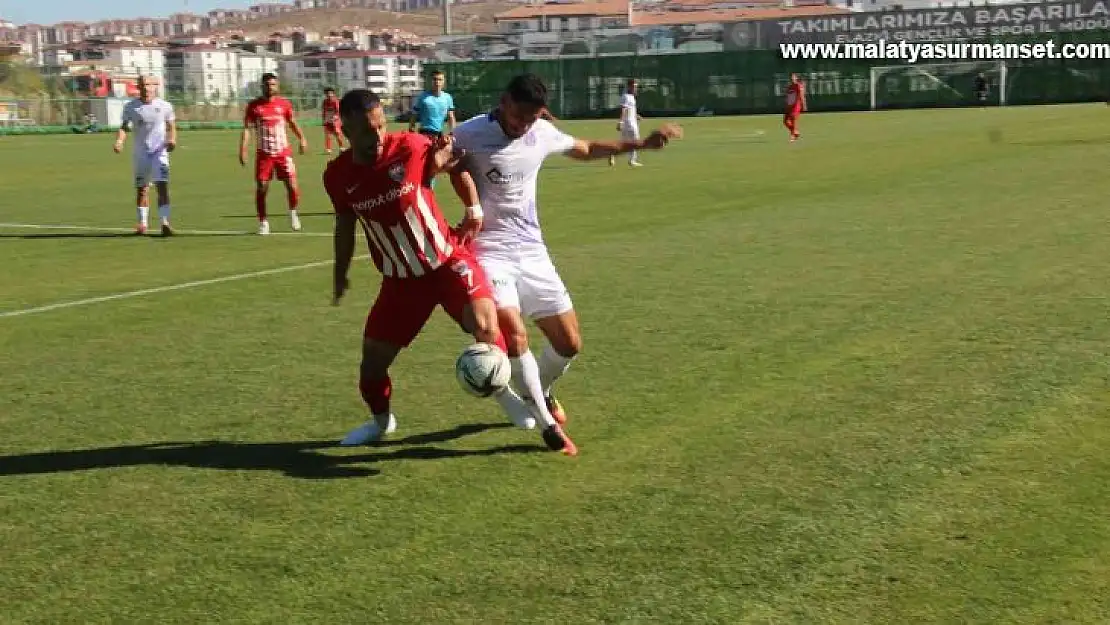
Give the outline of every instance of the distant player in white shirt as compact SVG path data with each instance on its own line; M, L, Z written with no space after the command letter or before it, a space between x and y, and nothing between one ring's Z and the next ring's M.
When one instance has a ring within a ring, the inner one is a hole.
M163 99L154 97L152 88L145 77L140 76L138 81L139 97L129 102L124 108L121 125L114 146L115 153L121 153L128 132L133 130L136 134L133 150L133 162L138 222L136 228L136 234L145 234L148 227L149 203L149 185L154 182L158 193L158 204L162 236L171 236L173 231L170 225L170 198L168 189L170 164L169 155L176 147L177 132L173 107Z
M565 424L566 414L551 392L552 384L564 373L581 348L579 325L569 294L550 258L539 225L537 199L537 178L543 162L551 154L562 154L578 160L594 160L643 149L662 149L672 137L681 137L681 127L667 124L643 140L593 141L572 138L543 118L547 104L547 88L538 76L527 74L513 78L493 112L469 120L454 129L455 147L464 153L461 163L452 173L452 184L467 208L466 216L458 231L462 244L472 241L477 258L492 283L501 331L505 336L513 372L513 382L545 425L553 421ZM538 361L530 350L523 316L531 317L549 341Z
M641 118L637 111L636 92L637 86L634 78L627 81L627 91L621 96L620 117L617 127L622 139L626 141L634 141L639 139L639 128L638 123ZM638 151L630 151L629 160L629 166L634 167L643 166L638 160ZM611 167L615 164L615 156L609 156L609 163Z

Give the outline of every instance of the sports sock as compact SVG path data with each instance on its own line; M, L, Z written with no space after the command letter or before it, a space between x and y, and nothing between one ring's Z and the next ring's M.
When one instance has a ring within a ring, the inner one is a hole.
M526 427L522 424L529 419L535 420L531 411L518 394L509 386L502 391L494 395L495 399L512 422L519 427Z
M163 223L169 223L170 216L171 212L171 206L168 204L158 206L159 217Z
M545 394L550 394L552 385L565 373L573 360L573 356L569 358L561 355L549 344L547 344L540 356L538 364L540 380Z
M391 379L388 375L383 378L370 378L362 377L359 381L359 389L362 397L376 420L383 415L387 421L390 411Z
M144 225L148 223L149 207L147 206L138 206L137 209L137 215L139 223L144 224Z
M266 192L260 189L256 191L256 210L259 222L267 219Z
M527 395L533 399L540 422L545 429L557 424L547 408L539 373L539 369L535 358L531 351L526 351L518 357L510 358L512 369L512 378L516 386L527 391Z
M289 209L294 212L298 208L299 202L300 193L298 188L288 188L287 191L287 198Z

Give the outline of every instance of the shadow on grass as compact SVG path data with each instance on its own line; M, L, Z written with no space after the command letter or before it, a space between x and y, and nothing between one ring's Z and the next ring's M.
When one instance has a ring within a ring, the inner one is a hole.
M449 430L418 435L369 447L340 448L336 441L254 442L203 441L159 443L0 456L0 476L40 474L147 465L175 466L206 469L279 471L290 477L309 479L330 479L374 476L381 472L374 467L352 466L403 460L433 460L506 454L521 454L545 451L542 446L520 444L477 450L451 450L427 445L445 442L492 429L512 426L508 424L463 425ZM360 453L341 455L319 453L331 447Z

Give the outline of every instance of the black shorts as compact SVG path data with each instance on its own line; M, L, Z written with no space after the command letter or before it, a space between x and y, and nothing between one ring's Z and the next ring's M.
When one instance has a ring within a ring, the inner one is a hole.
M985 91L978 91L976 94L977 99L981 102L983 102L987 100L988 93Z

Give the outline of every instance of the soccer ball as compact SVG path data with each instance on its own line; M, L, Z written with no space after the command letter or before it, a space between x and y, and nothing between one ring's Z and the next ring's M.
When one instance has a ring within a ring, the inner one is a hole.
M476 343L467 347L458 358L456 364L456 377L463 390L476 397L489 397L509 384L511 377L511 365L506 354L495 346L487 343Z

